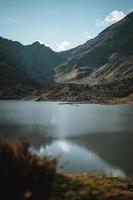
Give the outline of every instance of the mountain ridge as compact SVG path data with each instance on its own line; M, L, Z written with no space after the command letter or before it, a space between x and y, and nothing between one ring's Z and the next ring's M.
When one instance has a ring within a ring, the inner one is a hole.
M30 79L39 82L52 82L67 83L90 84L90 85L103 83L106 82L111 82L117 80L131 78L133 77L133 12L132 12L120 21L108 27L100 33L94 38L81 45L69 50L60 52L54 52L51 48L39 43L39 41L36 41L28 45L24 45L19 42L10 40L0 37L0 81L6 82L21 81Z
M122 61L124 62L128 59L129 59L131 64L133 60L130 56L133 55L133 12L120 21L108 27L103 31L95 38L86 42L86 43L82 45L77 49L75 50L77 51L75 57L74 57L67 62L60 65L56 68L56 81L61 82L68 82L72 81L73 82L84 83L85 81L85 76L86 78L91 80L86 81L86 83L97 83L101 82L95 77L95 72L102 67L104 67L105 64L109 67L107 64L110 63L111 57L114 58L113 55L117 53L117 55L116 59L126 58ZM115 74L113 78L110 80L116 79L119 77ZM110 81L108 78L104 74L104 80ZM128 71L133 71L133 66L130 66L130 70ZM119 69L119 65L117 63L116 68L118 67ZM100 80L102 80L102 77L99 77ZM130 73L129 77L133 75L131 74ZM126 79L129 76L125 76ZM113 64L113 59L112 62Z

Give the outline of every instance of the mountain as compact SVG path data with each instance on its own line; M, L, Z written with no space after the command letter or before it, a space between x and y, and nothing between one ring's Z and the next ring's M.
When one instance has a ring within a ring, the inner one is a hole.
M102 32L95 38L88 41L84 44L79 46L72 50L67 53L68 58L66 62L61 64L55 68L55 80L58 82L65 82L88 83L93 84L97 83L116 80L133 77L133 12L127 16L123 19L117 23L107 28Z
M66 51L60 52L55 52L51 49L43 44L36 42L30 45L23 45L18 42L5 39L0 36L0 81L2 84L20 81L34 80L38 82L68 82L81 83L94 84L106 82L111 82L117 80L125 79L133 77L133 12L127 16L123 19L117 23L107 28L102 32L95 38L88 41L84 44L72 49Z
M0 38L0 80L5 82L6 81L18 81L30 79L40 81L38 80L53 81L54 79L54 67L56 66L63 61L63 60L59 54L53 51L48 47L38 42L36 42L31 45L29 45L25 46L18 42L13 41L5 39L1 37Z

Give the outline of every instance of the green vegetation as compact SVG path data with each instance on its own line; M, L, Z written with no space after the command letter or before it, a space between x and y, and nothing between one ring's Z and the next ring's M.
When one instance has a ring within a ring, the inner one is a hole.
M3 200L7 200L11 199L18 200L27 200L25 199L34 200L90 200L133 200L133 180L125 178L118 178L99 176L88 174L65 175L57 173L57 163L55 159L49 160L46 158L41 158L31 154L28 150L29 145L26 141L22 139L20 143L9 142L0 140L0 198Z
M19 83L17 82L12 85L12 86L7 85L3 86L3 84L0 88L0 99L8 99L6 100L15 99L13 100L22 99L30 99L39 101L42 100L42 101L49 100L56 101L77 102L98 103L120 103L133 102L133 99L131 94L133 93L133 79L126 79L119 81L115 81L112 83L106 83L98 85L92 85L94 86L79 84L80 85L69 83L71 84L50 84L46 83L44 84L31 81L30 83L28 82ZM130 99L124 97L128 97L130 94Z

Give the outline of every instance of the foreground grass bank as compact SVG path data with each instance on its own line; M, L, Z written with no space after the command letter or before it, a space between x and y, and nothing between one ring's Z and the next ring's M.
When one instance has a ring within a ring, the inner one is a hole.
M132 200L133 198L133 180L127 179L109 177L101 176L86 174L77 174L75 175L59 176L57 180L55 191L55 195L54 195L53 199L62 200L60 199L69 200Z
M24 139L18 144L0 140L0 199L5 200L13 199L16 200L27 200L25 199L34 200L96 200L133 200L133 179L106 177L87 174L65 175L61 174L57 172L57 163L55 159L41 158L35 155L33 155L28 151L29 145Z

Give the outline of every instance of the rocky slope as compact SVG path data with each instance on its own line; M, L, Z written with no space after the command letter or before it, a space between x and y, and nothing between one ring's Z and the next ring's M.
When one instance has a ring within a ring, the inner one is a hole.
M133 77L133 12L126 17L122 20L115 24L109 27L102 32L95 38L88 41L84 44L70 51L68 59L65 63L61 64L55 69L56 73L55 77L56 81L61 82L69 82L73 81L79 83L88 83L93 84L98 83L102 81L111 81L120 79Z

